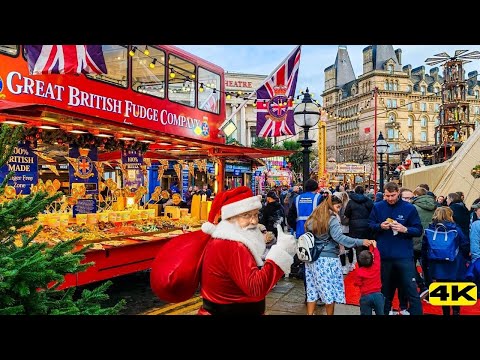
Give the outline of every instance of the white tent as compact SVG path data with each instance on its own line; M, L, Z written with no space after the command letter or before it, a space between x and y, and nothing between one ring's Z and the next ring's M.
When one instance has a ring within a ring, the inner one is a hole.
M475 179L471 174L472 167L480 164L480 130L477 129L451 158L442 163L408 170L404 173L402 180L402 186L406 187L413 190L418 185L423 183L428 184L430 188L437 196L441 195L445 196L453 192L462 191L465 196L465 204L469 207L475 199L480 198L480 178Z

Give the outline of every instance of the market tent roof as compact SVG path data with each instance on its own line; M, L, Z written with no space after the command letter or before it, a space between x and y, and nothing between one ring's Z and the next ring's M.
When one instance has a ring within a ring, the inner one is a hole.
M447 195L452 192L463 191L465 198L465 205L470 206L474 200L480 197L480 178L475 179L471 174L472 168L480 164L480 130L476 129L473 133L463 144L460 148L451 158L444 162L439 164L412 169L406 171L402 179L402 186L413 189L418 185L424 183L428 184L431 190L437 195Z

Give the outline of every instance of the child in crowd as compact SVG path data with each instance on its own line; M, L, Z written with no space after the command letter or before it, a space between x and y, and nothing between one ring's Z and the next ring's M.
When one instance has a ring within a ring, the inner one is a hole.
M357 261L359 266L356 272L356 276L354 284L359 287L361 295L360 300L360 311L361 315L372 315L372 310L374 310L376 315L384 315L384 306L385 300L384 296L381 292L380 259L380 254L376 246L376 242L375 240L368 250L362 250L359 254Z

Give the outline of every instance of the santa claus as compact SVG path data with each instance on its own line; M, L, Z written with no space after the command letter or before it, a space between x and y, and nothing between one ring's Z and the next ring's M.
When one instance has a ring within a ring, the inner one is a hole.
M201 284L201 295L203 299L203 304L198 313L202 315L261 314L265 313L265 300L266 296L284 274L290 272L295 252L295 238L291 235L285 235L279 225L277 243L273 245L263 261L262 256L265 250L265 236L258 227L258 216L261 206L261 196L254 196L250 188L244 186L222 192L215 197L209 214L209 221L202 225L202 235L197 233L197 244L206 243L196 252L202 254L199 264L194 267ZM166 293L160 287L166 288L165 282L178 277L171 272L168 278L164 276L166 268L159 272L165 262L159 262L156 270L152 266L152 275L156 280L151 279L152 287L157 294Z
M259 211L262 207L261 196L254 196L250 188L246 187L239 187L220 194L214 199L209 217L210 221L202 225L202 231L212 236L212 240L207 244L203 259L201 281L201 295L203 299L203 305L198 314L229 314L233 313L250 314L262 314L265 310L265 297L283 275L290 270L295 252L295 240L293 236L284 234L282 228L278 228L277 244L272 246L263 262L261 257L265 250L265 235L259 230L258 223ZM222 221L214 226L215 218L220 209Z

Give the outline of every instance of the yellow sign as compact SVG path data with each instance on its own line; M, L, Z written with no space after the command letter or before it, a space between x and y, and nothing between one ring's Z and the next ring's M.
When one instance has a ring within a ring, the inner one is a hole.
M429 287L429 301L432 305L443 306L472 306L476 304L477 300L477 286L471 282L434 282Z

